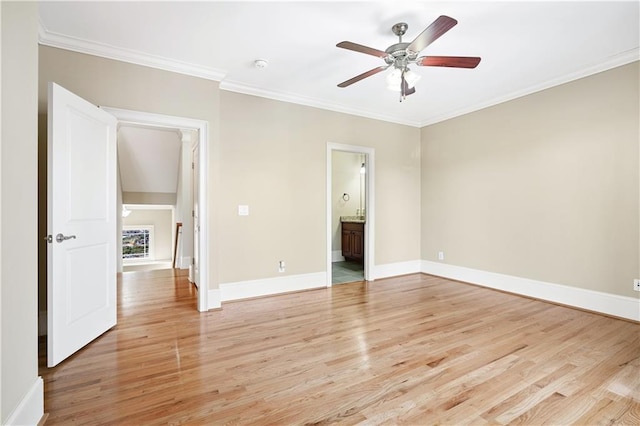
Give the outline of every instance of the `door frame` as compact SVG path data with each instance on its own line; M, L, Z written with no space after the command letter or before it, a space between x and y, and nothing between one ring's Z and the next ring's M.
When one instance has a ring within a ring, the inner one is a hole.
M375 189L374 185L375 179L375 149L370 147L334 143L328 142L326 154L327 158L326 183L326 272L327 279L326 286L331 288L332 284L332 185L332 155L333 151L339 151L365 155L366 172L365 175L365 209L366 213L365 232L364 280L368 281L374 281L375 255L374 249L375 245Z
M103 109L116 117L119 123L158 127L175 128L198 131L198 140L200 147L199 178L199 199L201 223L199 238L200 262L198 296L198 311L205 312L209 309L208 300L209 278L209 238L210 234L209 223L208 198L207 191L209 179L208 169L209 161L208 130L209 122L202 120L172 116L103 106L99 107ZM119 210L122 206L117 206Z

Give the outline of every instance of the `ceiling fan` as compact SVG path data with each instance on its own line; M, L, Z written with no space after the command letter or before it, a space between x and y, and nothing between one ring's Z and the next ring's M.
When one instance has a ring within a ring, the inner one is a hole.
M400 91L400 101L415 92L415 82L419 79L418 75L409 70L409 65L450 67L461 68L474 68L480 63L481 57L433 56L417 56L420 52L457 24L457 20L447 16L440 16L410 43L403 42L402 38L409 26L403 22L393 25L392 32L399 37L399 42L390 46L384 51L347 41L340 42L336 46L342 48L379 57L385 60L385 65L374 68L339 84L338 87L344 88L365 78L372 76L393 66L394 70L387 78L389 89Z

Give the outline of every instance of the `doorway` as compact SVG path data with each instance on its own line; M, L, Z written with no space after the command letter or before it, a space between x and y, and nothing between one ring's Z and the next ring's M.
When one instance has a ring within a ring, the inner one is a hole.
M189 130L198 135L194 143L198 145L199 157L197 175L198 179L197 186L198 190L194 197L194 205L197 201L199 222L198 226L197 241L199 264L196 280L199 284L198 299L198 311L203 312L209 309L208 291L209 283L209 238L208 219L209 215L208 208L207 185L209 173L208 168L209 160L208 133L208 123L201 120L150 113L107 107L100 107L116 117L120 125ZM122 200L118 200L117 212L122 210ZM217 301L212 301L215 305Z
M374 149L367 147L328 143L327 148L327 258L327 287L340 283L364 280L373 281L374 255L374 228L375 218L373 181L374 183Z

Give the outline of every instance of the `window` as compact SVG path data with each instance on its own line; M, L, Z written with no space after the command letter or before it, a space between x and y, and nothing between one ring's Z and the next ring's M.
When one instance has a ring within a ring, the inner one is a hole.
M122 258L126 261L153 260L153 235L154 227L151 225L138 225L136 226L123 226L122 237Z

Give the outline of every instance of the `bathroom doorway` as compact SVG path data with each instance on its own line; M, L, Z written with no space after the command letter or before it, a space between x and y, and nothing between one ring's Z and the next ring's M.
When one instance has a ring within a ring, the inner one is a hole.
M371 187L373 168L373 149L364 147L329 144L327 155L328 166L327 181L327 243L328 249L327 286L349 282L368 280L372 280L373 252L373 193Z

